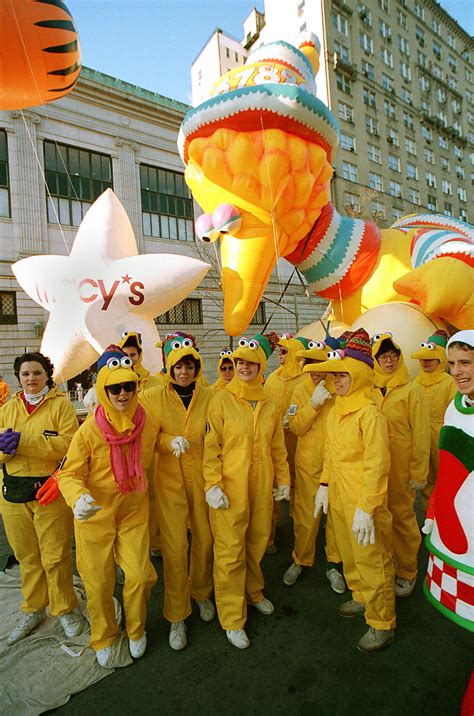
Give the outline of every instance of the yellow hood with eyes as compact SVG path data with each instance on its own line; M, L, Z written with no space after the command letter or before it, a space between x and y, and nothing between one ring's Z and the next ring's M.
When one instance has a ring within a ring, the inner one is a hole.
M372 346L372 355L374 359L374 383L377 388L386 387L394 387L404 385L409 382L409 378L408 371L406 367L401 349L394 341L391 333L384 333L378 335ZM381 367L377 359L382 343L386 340L390 341L394 348L400 352L397 368L393 373L386 373Z
M128 382L132 382L136 383L138 389L138 376L132 368L120 367L112 369L105 365L98 372L96 387L98 402L103 408L105 412L107 420L118 433L122 434L134 429L133 417L138 406L137 389L136 389L131 402L125 411L118 411L112 404L109 396L106 390L106 386Z
M196 370L195 379L197 380L198 376L202 373L202 359L200 355L193 346L182 346L179 348L170 350L166 360L166 375L171 382L176 384L175 380L172 376L172 368L181 360L186 357L193 357L198 363Z

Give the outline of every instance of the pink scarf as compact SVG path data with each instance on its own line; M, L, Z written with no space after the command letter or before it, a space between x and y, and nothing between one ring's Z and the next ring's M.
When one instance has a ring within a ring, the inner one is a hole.
M103 406L99 405L95 412L95 420L110 448L110 459L112 469L119 493L124 494L134 491L139 492L145 492L147 487L144 477L143 467L141 463L141 436L146 420L146 413L142 407L138 406L133 418L135 428L130 435L122 435L117 433L107 420ZM121 445L129 445L126 457Z

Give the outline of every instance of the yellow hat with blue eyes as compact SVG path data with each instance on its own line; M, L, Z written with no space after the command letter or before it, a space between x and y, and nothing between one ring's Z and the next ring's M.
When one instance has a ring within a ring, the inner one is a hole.
M166 374L171 382L176 383L172 375L172 369L179 361L186 357L192 358L196 366L196 370L195 377L202 373L203 365L202 359L196 347L193 336L185 334L175 333L167 335L164 341L155 345L162 348L163 354L166 364Z
M137 390L135 390L132 401L125 411L120 411L114 407L106 390L107 386L123 383L132 382L138 385L138 376L132 368L132 360L121 348L115 345L110 345L100 357L97 362L98 370L96 389L98 401L105 411L107 420L119 434L134 429L133 417L138 405Z

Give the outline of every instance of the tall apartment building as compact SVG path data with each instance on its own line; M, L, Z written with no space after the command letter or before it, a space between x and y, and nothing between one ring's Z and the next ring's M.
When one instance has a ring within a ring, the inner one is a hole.
M188 106L84 67L74 91L58 101L21 112L0 112L0 371L13 388L17 386L12 369L14 357L28 349L38 350L48 314L24 293L14 278L11 267L16 260L35 254L69 254L82 216L94 200L108 187L112 188L126 209L136 236L139 253L163 253L184 254L205 260L213 266L202 284L189 298L156 320L161 335L180 328L196 335L205 361L206 372L211 379L214 375L218 352L230 342L222 327L223 304L219 269L213 248L196 243L193 226L196 210L184 180L184 168L177 149L178 130ZM268 330L292 331L316 319L326 307L323 301L307 299L303 285L296 281L279 301L292 267L282 266L279 275L275 274L248 330L250 335L261 330L269 320Z
M384 227L408 213L436 212L473 222L472 185L474 161L474 71L472 63L473 38L434 0L283 0L265 0L264 25L251 46L245 36L242 43L249 50L271 40L281 39L293 41L301 31L310 30L317 34L321 42L321 66L317 77L318 97L330 107L340 124L341 138L332 185L332 199L339 211L372 219Z

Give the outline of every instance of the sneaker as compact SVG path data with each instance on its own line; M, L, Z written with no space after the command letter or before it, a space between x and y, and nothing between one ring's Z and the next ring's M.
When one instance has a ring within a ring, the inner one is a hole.
M145 652L147 644L147 638L145 632L142 637L136 640L129 639L129 648L131 656L136 659L142 657Z
M248 638L244 629L240 629L238 630L226 630L226 635L229 642L234 646L239 649L247 649L250 645L250 641Z
M169 643L170 647L174 650L181 650L185 648L187 644L186 627L184 621L180 621L171 623L169 638Z
M265 615L269 615L273 614L274 610L274 606L271 601L264 597L262 601L257 603L252 603L252 606L256 608L260 613Z
M338 569L332 568L326 571L326 576L330 583L332 590L340 595L346 591L346 584L344 578L341 574Z
M285 572L283 576L283 580L284 584L288 586L292 586L297 580L303 571L303 567L300 565L293 562Z
M24 638L40 624L45 618L45 610L39 610L41 611L24 613L19 624L13 629L7 641L7 645L12 645Z
M207 600L200 601L196 600L197 605L199 610L200 618L205 622L209 622L213 620L216 612L215 607L211 600L207 599Z
M87 622L77 609L63 615L59 616L59 620L64 631L65 635L68 639L78 636L83 632Z
M395 593L396 597L402 598L407 597L412 593L415 587L416 582L416 578L410 580L397 576L396 575L395 582Z
M360 614L364 614L366 610L365 605L361 603L354 600L349 600L341 605L338 609L339 615L345 617L353 617Z
M369 627L367 631L361 639L357 643L357 648L364 653L371 653L379 651L393 642L395 638L395 630L379 630L372 627Z
M265 552L266 555L271 555L276 553L277 551L277 547L273 544L269 544L266 549Z
M112 660L112 646L110 646L96 651L96 659L99 665L103 668L113 668L109 665Z

